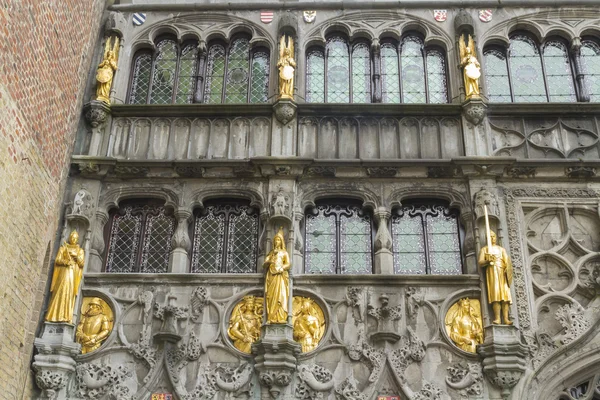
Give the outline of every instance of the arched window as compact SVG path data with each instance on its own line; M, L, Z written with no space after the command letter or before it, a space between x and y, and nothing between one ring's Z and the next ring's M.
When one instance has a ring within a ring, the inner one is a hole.
M318 205L311 213L307 213L305 221L305 273L310 274L372 274L372 217L359 206L354 204L342 204L324 203Z
M171 251L171 241L175 226L175 220L170 210L155 202L126 202L119 209L111 212L107 245L106 272L131 272L154 273L167 272L169 256Z
M308 51L307 59L306 98L306 102L320 103L324 102L325 96L325 76L324 72L325 68L325 57L323 51L317 48L315 48Z
M391 224L394 270L395 274L434 274L449 275L462 273L462 258L460 248L460 234L457 213L448 209L447 205L429 203L405 205L395 210L391 219Z
M350 103L350 83L349 85L350 69L348 42L340 36L334 36L328 39L326 47L326 99L328 103Z
M583 39L580 53L582 69L584 74L584 81L586 86L587 92L590 96L590 102L600 102L600 46L597 41L590 39Z
M249 38L239 37L233 40L228 48L217 42L208 47L207 64L204 71L200 71L201 65L199 61L198 43L190 40L179 45L173 37L159 39L154 56L147 50L138 51L134 58L128 103L133 104L186 104L194 101L198 76L205 74L203 103L253 103L266 102L268 97L269 51L263 48L250 49Z
M545 41L540 48L534 39L526 33L518 33L510 37L510 45L507 57L501 49L490 47L484 51L486 87L490 101L505 102L573 102L577 101L574 80L566 44L562 39L554 38Z
M195 273L251 273L256 272L258 231L259 225L258 212L244 203L220 201L209 205L203 209L196 212L194 226L191 271Z

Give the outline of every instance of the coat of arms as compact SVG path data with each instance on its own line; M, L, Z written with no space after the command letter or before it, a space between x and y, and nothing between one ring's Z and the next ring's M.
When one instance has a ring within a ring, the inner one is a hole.
M434 10L434 19L438 22L442 22L446 21L447 17L447 10Z
M492 10L490 9L481 9L483 10L479 10L479 17L482 22L490 22L492 19Z

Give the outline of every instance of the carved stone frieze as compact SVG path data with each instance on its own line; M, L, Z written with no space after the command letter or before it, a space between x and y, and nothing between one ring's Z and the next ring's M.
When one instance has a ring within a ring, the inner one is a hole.
M443 390L438 387L432 383L425 382L420 391L416 393L412 398L412 400L440 400L444 394Z
M405 292L407 313L407 317L414 320L417 316L420 308L424 303L424 295L422 291L418 288L414 287L408 287Z
M537 170L535 167L513 167L507 169L506 174L511 177L515 179L522 178L533 178L536 176Z
M88 363L77 365L76 372L78 391L79 396L84 399L95 400L101 399L106 397L121 400L127 400L132 399L132 395L125 381L133 377L133 372L129 370L124 366L114 366L108 365L104 366Z
M480 99L475 98L471 98L463 104L463 114L467 120L472 124L476 126L480 124L486 116L487 108L486 104Z
M353 377L348 377L338 385L335 389L336 399L341 400L366 400L366 396L365 396L359 391L357 387L358 383Z
M328 397L327 396L333 388L334 384L333 376L330 371L323 367L315 364L309 365L298 365L298 383L295 387L295 399L301 399L320 400Z
M427 176L430 178L451 178L456 177L460 175L459 169L453 166L441 167L436 166L432 166L427 168Z
M103 126L106 122L110 113L110 106L102 101L92 100L92 101L84 105L84 112L85 118L92 128L99 128Z
M190 303L190 311L192 318L193 322L199 322L202 315L204 308L209 304L208 295L208 289L203 286L198 286L193 290Z
M335 167L317 166L315 166L306 168L304 175L308 176L331 177L335 177L336 171Z
M396 167L367 167L366 170L368 176L372 177L376 177L387 178L396 176L397 173L399 169Z
M37 386L42 390L45 397L49 400L53 400L57 399L59 395L59 391L64 388L69 378L67 372L63 371L58 371L44 370L37 373L35 378Z
M500 216L500 211L497 199L493 193L483 187L479 192L476 193L474 199L475 201L474 210L476 218L477 219L484 217L484 206L488 207L487 208L488 215L497 218Z
M468 398L469 395L481 395L483 392L483 373L481 364L477 363L459 363L447 368L448 374L446 378L446 384L452 389L458 391L458 392L462 398Z
M276 119L284 125L286 125L293 120L296 114L296 109L297 107L293 101L283 99L278 101L273 105L274 113Z
M560 324L565 329L560 340L561 344L565 345L573 341L583 334L590 326L590 322L584 315L584 310L581 305L574 303L572 304L564 305L558 308L556 312L556 318Z
M592 167L580 166L573 167L569 167L565 168L565 176L572 178L590 178L596 176L596 168Z
M128 176L136 176L141 177L146 176L150 169L151 168L141 166L127 165L118 165L114 167L115 174L119 175Z

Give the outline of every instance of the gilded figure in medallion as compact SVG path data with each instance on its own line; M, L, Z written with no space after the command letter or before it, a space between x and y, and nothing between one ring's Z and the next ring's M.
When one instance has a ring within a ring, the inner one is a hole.
M82 345L82 354L87 354L99 348L103 342L109 335L112 329L113 320L112 319L112 313L109 306L104 303L100 298L95 297L91 298L84 298L82 309L86 311L82 313L76 332L76 341Z
M54 270L50 289L51 295L47 312L45 318L46 322L61 322L72 323L76 297L78 293L78 289L82 278L85 259L84 251L78 244L79 236L77 231L73 230L70 235L68 241L64 243L60 247L57 254L54 265Z
M468 34L467 44L462 36L459 40L460 54L460 64L463 69L463 76L465 88L466 99L469 99L473 97L480 97L479 79L481 75L481 67L479 62L476 57L476 51L474 42L472 37Z
M266 272L265 281L266 313L267 319L267 323L287 323L288 311L289 291L290 287L289 282L289 270L291 266L289 255L286 249L283 228L280 228L273 240L273 248L266 257L263 266Z
M282 35L280 41L280 53L277 65L279 72L279 82L280 98L293 98L294 88L294 76L296 65L294 58L294 46L292 37L287 35Z
M262 305L263 298L252 296L245 296L234 308L231 317L228 330L228 335L233 341L234 346L239 350L245 353L251 354L251 345L259 339L260 335L260 330L262 322Z
M119 37L107 38L102 62L98 66L96 77L97 82L96 95L96 99L110 105L110 92L115 71L117 70L118 55L119 47ZM114 43L111 49L111 42L115 42Z
M461 349L468 352L475 353L477 344L483 344L483 337L482 320L480 310L480 305L479 301L475 299L463 298L453 305L448 311L445 318L446 331L453 342Z
M300 343L302 352L309 352L316 349L325 331L325 320L323 312L319 306L312 299L305 297L295 296L293 300L293 337L296 342Z
M479 266L485 269L487 287L488 301L492 305L494 316L493 324L501 324L501 312L504 324L509 325L513 325L509 318L509 309L512 302L510 288L512 281L513 270L511 261L505 249L497 244L497 238L496 234L488 229L487 234L489 244L480 250L478 262Z

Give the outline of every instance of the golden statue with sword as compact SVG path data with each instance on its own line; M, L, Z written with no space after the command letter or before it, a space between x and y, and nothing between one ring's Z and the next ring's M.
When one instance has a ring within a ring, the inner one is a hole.
M510 290L510 285L512 284L513 270L511 261L505 249L497 244L497 236L490 228L487 206L484 206L487 245L480 250L478 262L479 266L485 269L488 297L488 301L492 306L494 315L493 324L501 324L501 312L503 323L507 325L512 325L512 321L509 318L509 311L512 300Z

